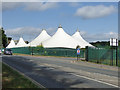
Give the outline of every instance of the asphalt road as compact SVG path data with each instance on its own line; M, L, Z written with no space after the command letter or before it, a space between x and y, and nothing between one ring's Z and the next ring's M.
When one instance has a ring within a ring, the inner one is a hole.
M106 69L97 67L97 65L96 64L92 64L84 62L77 62L73 63L74 58L66 58L48 57L42 57L44 56L39 57L23 56L3 56L2 59L3 62L9 65L19 71L23 73L27 76L34 80L38 83L39 83L43 86L47 88L116 88L118 85L118 80L117 75L118 77L118 73L117 71L115 67L112 67L116 70L112 69Z

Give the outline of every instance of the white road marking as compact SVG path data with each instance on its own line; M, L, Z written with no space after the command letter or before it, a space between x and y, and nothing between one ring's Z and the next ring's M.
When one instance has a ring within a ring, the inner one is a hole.
M34 60L30 60L28 61L32 61Z
M53 66L51 64L43 63L43 65L49 66Z
M89 80L96 81L96 82L103 83L103 84L109 85L118 88L118 86L117 85L114 85L106 82L100 81L100 80L93 79L85 76L81 76L73 73L69 73L76 76L84 78L89 79ZM40 63L39 66L55 66L50 64L47 64L47 63L42 63L42 65ZM47 70L50 70L50 69L56 69L52 67L46 68ZM63 66L57 66L57 67L63 67ZM94 74L99 74L99 73L94 73ZM89 74L90 72L88 72ZM32 60L31 60L32 61ZM55 65L56 66L56 65Z
M47 70L56 69L54 68L48 67L50 68L46 68Z
M94 79L84 76L77 75L78 74L70 73L73 75L75 75L75 76L84 78L94 81L105 84L118 88L118 87L119 86L115 85L105 82Z
M64 67L62 66L56 66L59 67Z

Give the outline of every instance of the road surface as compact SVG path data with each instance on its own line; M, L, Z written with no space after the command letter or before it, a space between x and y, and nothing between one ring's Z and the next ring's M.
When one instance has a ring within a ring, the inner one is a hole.
M117 67L107 66L103 65L99 65L91 63L83 62L84 61L74 62L75 58L66 58L50 57L46 57L42 56L38 57L26 56L8 56L4 55L2 59L3 62L14 68L20 72L21 72L26 76L30 77L30 78L43 86L43 87L48 88L117 88L118 86L118 71Z

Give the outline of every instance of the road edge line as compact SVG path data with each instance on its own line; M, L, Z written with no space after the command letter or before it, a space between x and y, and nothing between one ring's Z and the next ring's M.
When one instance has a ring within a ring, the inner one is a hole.
M19 71L13 67L4 62L3 63L11 68L17 72L24 76L28 79L39 87L42 88L46 88L44 86L40 84L36 81L23 73Z

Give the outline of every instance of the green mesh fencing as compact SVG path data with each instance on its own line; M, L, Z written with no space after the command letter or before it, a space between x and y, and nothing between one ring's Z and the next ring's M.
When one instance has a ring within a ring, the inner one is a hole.
M94 48L88 47L84 50L85 49L80 50L80 58L86 58L86 61L97 63L111 65L116 65L116 49L106 48ZM71 57L75 57L77 56L77 52L76 49L60 48L49 48L33 47L21 47L17 48L12 48L13 53L27 54L32 55L36 55L51 56L58 56ZM118 60L117 65L120 66L120 47L118 47L117 52L117 58Z
M118 57L118 65L120 68L120 47L118 47L118 55L117 53Z
M12 48L12 52L14 53L27 54L31 54L31 49L28 47L22 47L18 48Z
M12 48L13 53L27 54L32 55L37 55L52 56L57 56L72 57L76 57L77 56L77 52L76 49L61 48L48 48L34 47L21 47L17 48ZM80 53L79 57L81 58L85 58L85 50L81 50Z
M118 48L117 52L117 57L116 55L116 49L114 48L95 48L87 47L86 50L86 60L91 62L104 64L111 65L117 65L118 64L119 65L119 60L117 60L118 62L116 62L116 56L118 59L119 57L120 59L120 52L118 51L120 51Z

